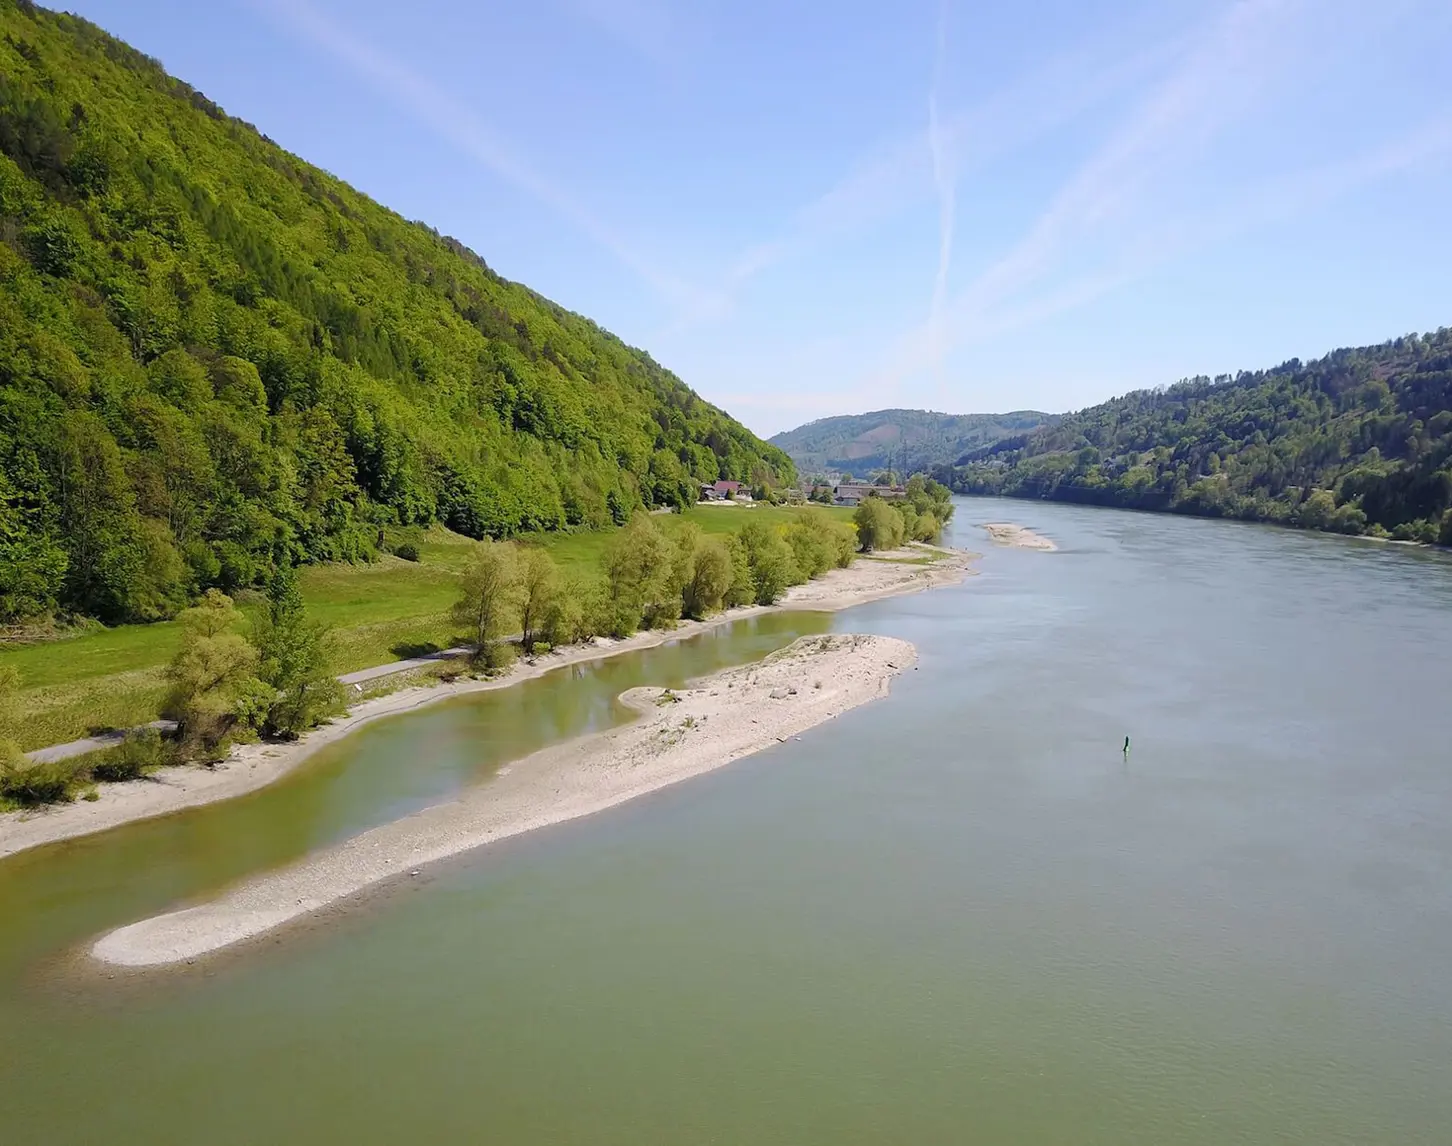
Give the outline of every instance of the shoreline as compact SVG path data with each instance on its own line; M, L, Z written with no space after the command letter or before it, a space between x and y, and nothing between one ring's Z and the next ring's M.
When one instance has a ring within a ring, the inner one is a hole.
M620 698L641 717L624 726L544 749L507 766L493 779L455 798L363 833L284 868L252 878L209 903L159 915L109 932L91 945L91 957L106 965L138 969L191 961L254 938L402 875L415 876L426 866L494 842L592 814L714 770L800 734L835 717L888 694L892 679L916 661L915 647L899 638L843 634L803 637L756 663L716 672L681 691L647 687L628 689Z
M542 676L557 668L604 659L699 635L726 624L776 611L836 612L873 601L958 583L971 574L971 552L919 545L905 554L921 556L923 549L945 554L940 561L921 567L858 559L847 569L833 570L817 580L792 587L775 606L750 606L724 611L703 621L684 621L671 630L648 630L623 639L602 638L518 662L498 678L414 685L355 703L343 715L291 742L246 744L234 747L227 760L216 766L187 765L165 769L147 779L97 785L99 799L0 814L0 860L20 852L245 795L283 778L318 752L366 724L458 696L507 687Z
M1027 528L1014 523L984 523L980 527L988 533L991 540L995 543L1006 547L1030 549L1047 552L1057 551L1058 547L1052 540Z

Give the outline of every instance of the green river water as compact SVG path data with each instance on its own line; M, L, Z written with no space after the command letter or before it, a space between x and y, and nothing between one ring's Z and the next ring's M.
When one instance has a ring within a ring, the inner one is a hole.
M86 1143L915 1144L1452 1144L1452 560L1445 554L1242 525L1039 504L960 501L955 539L986 554L967 584L828 616L779 615L370 726L281 783L248 798L0 860L0 1144ZM637 683L675 684L827 628L901 635L919 646L920 667L897 680L892 696L731 767L602 814L471 853L278 941L174 973L107 979L76 955L92 937L442 798L534 748L626 718L612 698ZM1057 554L988 549L974 523L1017 520L1058 540Z

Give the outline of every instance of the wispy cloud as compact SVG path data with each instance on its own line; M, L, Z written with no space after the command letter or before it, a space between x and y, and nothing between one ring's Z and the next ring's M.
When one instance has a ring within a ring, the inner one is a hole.
M1239 0L1221 13L1189 45L1170 73L1067 181L1019 241L948 304L937 320L909 335L885 373L887 379L932 369L951 345L980 330L992 312L1073 262L1093 257L1111 227L1126 224L1140 235L1134 247L1144 247L1144 234L1162 214L1142 211L1151 190L1167 195L1166 176L1195 160L1209 141L1255 105L1262 81L1276 67L1283 66L1295 23L1292 18L1304 5L1296 0ZM1091 282L1118 282L1119 272L1100 269L1086 275ZM1067 298L1081 298L1082 291L1072 286L1061 293Z
M945 183L952 187L951 233L956 227L956 186L967 175L1073 121L1162 68L1184 49L1183 33L1155 39L1146 45L1124 28L1109 28L1092 40L1055 55L968 108L947 109L941 88L947 48L946 0L937 29L932 105L927 130L915 130L870 149L835 184L788 216L779 234L747 247L731 262L702 307L685 313L665 337L678 334L695 323L729 314L733 300L759 275L780 264L857 233L936 196L941 210ZM947 245L951 267L952 233ZM1125 38L1137 45L1125 51Z
M1265 180L1211 209L1160 221L1124 238L1115 257L1095 269L1048 283L1042 290L1019 299L998 298L996 305L978 305L958 315L952 333L953 345L968 344L1025 329L1095 301L1166 264L1285 220L1308 214L1376 182L1408 173L1452 157L1452 111L1450 107L1404 135L1346 158L1306 167L1290 174ZM922 370L932 363L926 351L927 333L921 330L899 348L900 361L887 371L870 375L865 385L881 395L883 387L900 386L905 376L900 364L915 361Z
M620 43L665 70L675 72L680 68L685 48L685 34L676 13L660 0L564 0L565 4L591 21Z
M1285 175L1264 179L1207 209L1155 220L1123 237L1111 259L1084 271L1044 281L1039 289L955 313L949 347L971 344L1023 331L1092 303L1174 261L1323 208L1380 181L1421 173L1437 164L1452 164L1452 108L1450 104L1410 131L1349 156L1307 166ZM831 386L793 386L775 395L733 397L733 401L772 425L786 423L788 412L799 422L827 415L898 405L930 405L942 396L931 397L925 378L913 386L901 364L912 361L924 375L932 365L928 332L924 327L897 346L890 369L865 373Z
M940 349L953 246L956 206L956 170L949 139L941 121L939 107L946 63L949 5L947 0L941 0L936 35L932 81L928 99L928 142L932 160L933 176L939 203L939 233L938 256L928 322L930 346L934 369L942 386L942 355Z
M1266 67L1278 65L1287 15L1301 6L1293 0L1239 0L1212 26L1179 67L1065 185L1021 242L971 286L961 302L970 305L1011 291L1042 271L1086 230L1124 219L1132 203L1168 168L1194 156L1210 138L1251 107Z
M441 87L395 58L365 42L305 0L251 0L277 22L355 71L391 100L411 112L416 119L463 154L557 213L580 233L611 254L674 305L694 309L710 306L710 298L642 253L617 232L522 157L504 137L484 123Z

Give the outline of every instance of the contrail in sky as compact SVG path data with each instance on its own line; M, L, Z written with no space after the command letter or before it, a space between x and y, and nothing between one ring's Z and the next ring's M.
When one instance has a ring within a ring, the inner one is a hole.
M932 83L928 103L928 141L932 156L933 176L939 202L939 237L938 260L929 318L929 334L932 357L942 399L946 400L946 383L943 373L943 325L954 236L956 208L956 168L951 150L950 136L944 130L939 111L939 101L945 63L947 40L948 0L941 0L937 28Z

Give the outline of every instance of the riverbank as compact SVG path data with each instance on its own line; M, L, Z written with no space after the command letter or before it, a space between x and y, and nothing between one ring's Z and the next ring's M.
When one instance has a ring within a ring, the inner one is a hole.
M778 605L732 609L700 622L684 622L672 630L646 631L622 640L601 639L517 662L508 673L488 680L463 679L412 686L355 704L346 715L290 743L262 743L237 746L224 763L214 767L190 766L166 769L145 780L97 785L97 799L0 814L0 859L24 850L239 796L273 783L325 748L364 724L460 695L511 686L572 664L603 659L689 637L721 625L774 610L837 611L875 600L959 582L970 573L971 553L917 545L896 555L919 558L929 551L940 557L930 565L913 565L865 559L788 591Z
M718 768L789 738L888 693L892 678L912 664L916 653L910 642L880 636L830 635L804 638L760 662L714 674L685 690L631 689L621 699L642 716L631 725L538 752L503 769L496 778L458 798L372 830L282 870L256 878L211 903L163 915L110 932L95 944L91 953L101 962L130 967L158 966L192 959L259 935L394 877L417 874L424 866L495 841L590 814Z
M981 526L995 543L1009 547L1024 548L1045 551L1056 551L1058 547L1052 540L1022 526L1011 523L986 523Z
M97 729L137 727L157 719L168 685L163 671L180 646L182 625L175 620L110 627L94 624L65 628L39 626L26 633L9 627L0 633L0 666L16 669L21 684L13 700L12 736L26 753L92 736ZM409 651L449 647L461 636L449 613L479 542L436 525L424 530L412 527L385 530L384 553L374 562L331 562L299 568L299 582L308 614L330 628L330 661L337 674L349 674L411 656ZM595 578L616 530L533 533L519 540L550 555L566 577ZM762 504L743 512L724 514L705 509L653 516L650 520L671 535L693 526L725 538L750 521L784 529L798 519L801 509ZM819 506L815 511L843 524L851 520L852 509ZM245 613L259 609L259 597L243 592L238 603ZM401 547L418 560L391 555Z

